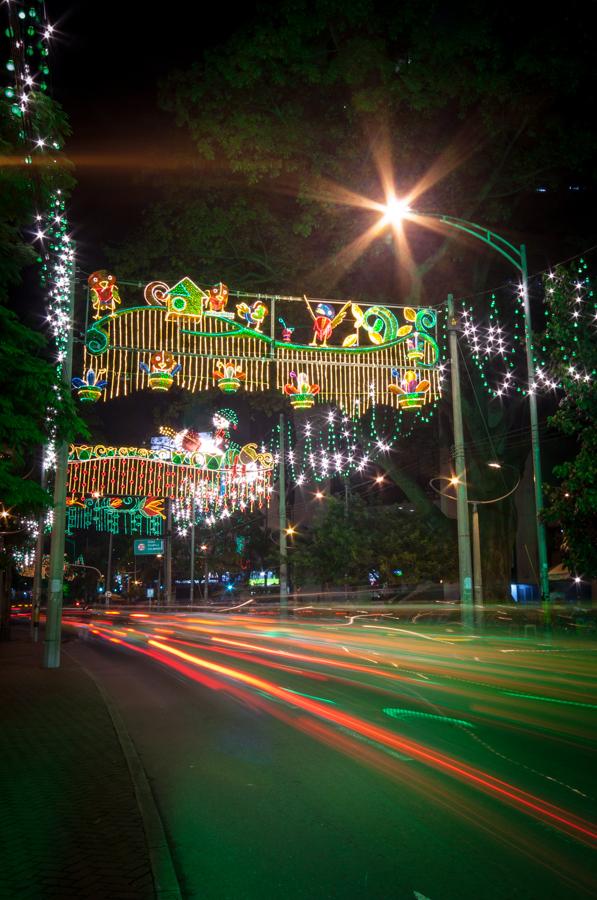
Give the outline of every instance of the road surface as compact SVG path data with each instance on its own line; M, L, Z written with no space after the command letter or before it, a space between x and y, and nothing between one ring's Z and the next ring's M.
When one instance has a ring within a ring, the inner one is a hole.
M164 822L184 896L206 900L408 898L568 898L594 895L597 776L594 741L597 706L597 644L573 639L552 643L506 636L470 637L446 627L400 629L397 622L379 617L300 623L243 615L168 615L112 610L98 619L71 618L65 650L91 671L118 706L145 767Z

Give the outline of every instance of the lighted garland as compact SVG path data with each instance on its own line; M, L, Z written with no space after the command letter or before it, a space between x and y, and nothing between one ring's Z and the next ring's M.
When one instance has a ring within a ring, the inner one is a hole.
M7 104L9 116L16 125L16 136L22 147L24 165L31 167L30 187L39 210L31 231L31 239L38 244L38 262L41 267L41 279L47 295L46 307L49 327L56 346L57 373L56 392L63 390L61 366L66 352L69 325L68 312L68 292L73 270L73 254L69 239L63 198L60 190L54 190L47 198L37 178L40 162L47 161L47 172L54 179L56 155L62 148L56 135L40 132L40 124L43 120L44 96L48 91L49 73L49 46L54 30L46 17L43 0L11 0L3 4L6 15L4 32L5 46L5 81L0 87L3 102ZM28 536L24 547L13 552L16 565L27 565L37 538L38 525L35 520L24 518L18 523ZM53 468L55 461L55 410L50 406L47 418L48 442L44 452L43 467L46 472ZM51 528L53 512L49 509L46 518L46 531Z
M545 355L553 326L552 315L547 307L544 311L545 322L539 345L532 344L535 378L533 385L528 385L524 323L524 288L520 284L507 302L513 311L509 328L503 325L504 317L498 306L496 294L491 295L488 315L484 318L476 316L473 304L464 300L460 312L461 332L470 357L477 368L484 387L491 398L501 398L510 394L526 394L530 391L553 391L567 389L564 380L551 370ZM596 323L596 308L585 261L581 258L577 264L576 275L573 279L567 272L559 267L543 275L543 290L550 295L558 290L565 290L569 299L569 312L576 334L571 348L561 348L570 362L568 374L575 380L589 381L595 374L575 365L576 349L583 329L594 328ZM501 371L495 366L499 360Z
M554 390L558 389L566 391L569 385L582 382L590 383L597 374L594 369L587 369L583 363L581 349L583 340L588 334L593 341L597 324L597 304L588 271L588 264L581 258L576 265L574 275L563 267L558 267L544 276L544 289L549 296L560 296L572 322L574 334L571 347L559 346L566 369L553 370L546 356L549 346L557 342L557 325L548 309L545 310L546 324L539 351L541 355L535 355L536 374L537 380L542 387Z

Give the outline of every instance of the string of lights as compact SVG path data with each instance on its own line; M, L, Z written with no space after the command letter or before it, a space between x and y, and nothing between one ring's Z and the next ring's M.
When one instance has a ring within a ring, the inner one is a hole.
M29 170L28 185L36 212L28 235L37 250L36 255L45 302L46 320L55 353L56 369L55 393L58 398L63 390L62 368L66 355L70 330L69 294L74 273L74 249L70 238L63 191L55 183L64 177L58 170L58 155L62 148L48 99L50 71L49 67L50 45L55 30L47 19L43 0L12 0L3 5L8 23L3 34L8 46L6 68L8 80L2 88L3 99L8 105L10 120L15 123L16 144L22 149L24 166ZM54 467L56 458L56 410L51 404L46 417L47 440L43 455L42 466L45 479ZM18 552L28 558L37 537L38 523L30 519L23 519L18 523L27 533L27 547ZM52 509L47 512L45 529L52 529Z
M471 301L463 300L460 312L461 332L465 346L478 371L483 385L490 397L497 398L540 390L546 392L565 389L565 384L550 369L546 354L551 324L549 307L544 310L544 330L540 344L531 347L536 370L534 383L529 386L526 374L523 313L524 295L522 286L518 286L512 295L512 288L506 290L509 307L513 310L509 324L504 324L506 319L498 304L496 292L491 293L487 316L479 316ZM597 322L596 307L585 260L581 258L577 264L577 277L571 285L569 314L578 333L584 328L594 327ZM575 362L576 353L573 346L570 350L569 374L576 380L589 381L594 375ZM544 273L544 288L547 293L552 294L565 276L556 274L557 270Z

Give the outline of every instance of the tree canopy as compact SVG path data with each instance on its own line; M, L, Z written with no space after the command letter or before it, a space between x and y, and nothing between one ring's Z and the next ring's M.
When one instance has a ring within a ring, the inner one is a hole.
M197 151L190 172L176 171L176 183L164 182L165 199L150 210L136 241L119 259L124 270L137 276L198 267L207 279L236 278L235 286L278 291L299 284L311 290L333 289L366 291L371 300L396 291L393 241L376 239L360 257L345 250L380 215L362 207L355 195L383 202L384 186L394 182L397 192L415 196L416 207L479 219L510 231L515 210L524 228L526 207L537 189L565 189L593 184L592 160L597 146L589 108L582 100L595 86L592 39L581 24L584 4L574 1L556 22L513 4L480 5L472 0L422 5L413 0L390 7L374 0L321 0L314 4L301 0L258 9L254 20L187 69L174 74L162 84L161 103L191 136ZM413 236L413 252L428 296L468 284L461 246L449 250L435 234L419 228Z
M322 585L338 585L344 582L359 585L367 584L368 572L377 571L383 582L391 584L407 583L412 584L428 581L452 580L455 576L455 530L450 520L445 520L441 531L431 529L425 518L397 504L387 505L368 505L358 496L353 495L347 504L329 496L310 529L300 529L292 555L294 578L297 583L318 583Z
M548 329L543 339L551 375L562 384L565 393L549 423L573 441L572 458L556 467L553 473L559 481L548 487L547 520L559 524L563 533L562 547L563 559L573 575L589 578L597 577L597 345L595 338L594 325L597 308L594 299L593 282L588 279L586 263L571 267L558 267L546 280L546 297L550 316Z
M70 392L62 387L56 387L56 369L44 356L46 342L43 337L22 325L14 313L0 306L0 330L2 334L2 364L0 368L0 498L5 508L16 509L21 513L49 503L49 495L40 486L38 460L42 445L47 441L48 409L56 410L54 420L58 438L69 439L84 427L76 412Z

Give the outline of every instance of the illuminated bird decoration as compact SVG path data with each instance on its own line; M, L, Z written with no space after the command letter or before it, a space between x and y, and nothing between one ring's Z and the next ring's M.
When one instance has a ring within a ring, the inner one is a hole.
M334 329L343 321L351 304L348 300L336 315L334 309L330 304L324 303L318 303L314 311L306 296L304 298L309 312L313 321L313 339L310 345L317 346L319 342L323 346L327 346L328 340L332 337Z
M219 362L213 372L213 376L217 383L217 387L224 393L236 393L241 386L241 382L246 379L246 374L239 365L235 364L233 360L226 363Z
M141 370L148 374L149 385L152 390L163 391L169 390L173 383L174 377L182 368L182 365L177 363L173 355L167 351L159 351L151 355L149 366L144 362L140 362L139 366Z
M407 370L402 378L400 371L392 367L391 374L399 382L388 385L388 390L392 393L397 395L399 407L403 409L420 408L425 402L427 393L430 387L430 382L427 380L420 380L415 372L411 370Z
M227 305L229 295L229 291L227 286L221 282L209 289L207 304L211 312L224 313Z
M245 302L236 305L237 313L241 319L244 319L248 326L259 332L268 313L268 309L259 299L249 306Z
M72 378L72 385L77 391L78 398L83 402L96 402L101 397L102 393L108 382L104 380L98 380L101 373L96 374L93 369L89 369L84 379L77 377Z
M108 273L107 270L101 269L91 274L88 279L88 285L91 293L92 301L92 305L95 311L94 319L99 319L108 314L114 315L117 306L121 303L116 276Z
M282 341L285 343L292 343L292 336L295 330L295 328L287 325L284 319L280 318L279 317L278 321L282 326Z
M300 373L290 372L289 377L290 381L284 385L283 392L290 397L290 402L294 409L309 409L314 405L316 396L320 390L319 384L311 384L308 376L304 373Z

